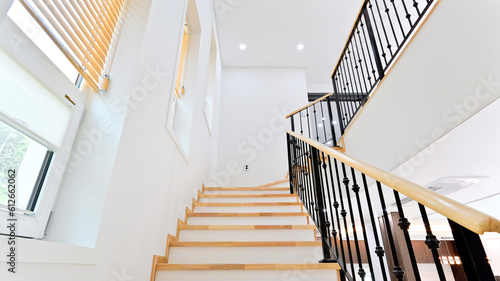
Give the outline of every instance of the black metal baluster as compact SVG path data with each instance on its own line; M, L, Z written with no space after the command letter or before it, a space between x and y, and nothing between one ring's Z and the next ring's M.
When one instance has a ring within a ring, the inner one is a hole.
M341 137L344 133L344 127L342 114L342 110L340 102L339 94L336 82L337 80L338 79L334 77L332 78L334 93L335 98L337 113L337 115L340 128L340 131Z
M316 197L315 192L313 169L312 165L313 165L311 157L312 157L312 153L310 144L304 143L305 148L307 148L307 153L305 154L304 161L306 167L306 171L308 179L309 201L309 206L311 217L318 227L319 229L318 222L317 224L318 220L316 209L315 198Z
M345 84L348 82L345 82L344 74L342 71L342 69L340 69L339 76L340 81L344 84L342 84L343 88L342 87L343 91L339 97L342 103L343 109L342 115L342 119L344 123L344 128L348 127L347 126L349 112L349 105L346 98L347 96L347 88ZM341 64L343 64L343 61L341 61Z
M394 0L390 0L390 1L392 4L394 9L394 13L396 16L400 29L402 33L403 38L405 37L405 33L402 25L398 11L394 2Z
M354 240L355 248L358 260L358 264L359 268L358 273L362 281L363 281L365 276L366 276L366 272L364 271L361 258L361 254L359 246L359 241L357 235L356 227L355 222L355 218L350 195L349 186L349 179L348 179L344 163L342 163L342 167L344 178L343 182L344 182L346 190L346 195L348 202L349 213L350 215L351 220L351 224L353 231ZM355 183L355 178L353 178L353 183L357 186L356 181ZM352 172L354 172L354 168L351 168Z
M419 4L418 3L416 0L413 0L413 6L417 12L417 13L420 18L421 13L418 7Z
M352 91L352 84L349 78L347 68L347 51L344 55L344 57L341 65L342 69L342 75L344 80L345 86L345 91L343 96L345 105L348 109L346 113L347 120L349 120L352 115L354 111L354 109L350 103L349 102L349 98L350 94Z
M410 258L415 278L416 281L420 281L421 280L414 251L411 240L408 230L411 224L405 216L402 206L399 194L396 190L393 190L394 195L400 219L399 220L398 225L402 229L405 239L407 248Z
M352 76L353 84L353 90L350 96L351 96L351 102L354 106L355 110L354 109L353 117L356 113L358 108L359 108L355 101L355 96L361 92L360 88L358 86L358 82L356 78L355 68L357 70L355 63L353 64L354 53L350 50L348 48L348 58L347 65L349 72L351 78ZM348 47L352 47L352 38Z
M343 218L344 225L346 236L347 245L351 267L351 270L353 274L353 280L356 280L355 274L354 265L351 247L350 243L349 234L347 223L347 212L344 207L344 203L342 199L342 188L339 187L339 194L341 206L341 215ZM347 190L349 189L349 181L346 177L345 170L343 167L343 181L342 181L344 185ZM341 162L341 166L344 167L345 164ZM336 168L337 170L337 166L336 164Z
M390 224L386 207L385 201L382 190L380 182L376 181L378 182L376 182L383 214L384 221L386 226L387 234L393 258L394 266L393 273L396 278L400 281L402 281L405 273L399 264L399 260L397 254Z
M322 172L320 168L320 176L322 180L321 183L321 193L323 200L323 206L325 218L326 234L325 233L326 241L327 245L328 243L329 251L332 247L331 236L330 228L334 222L329 220L328 213L332 214L331 209L331 205L327 203L327 195L328 193L328 201L332 202L331 201L329 189L329 186L327 170L328 165L326 164L326 160L324 152L319 153L319 167L324 169ZM327 192L325 195L325 189Z
M365 195L366 199L370 216L370 220L372 225L372 229L374 236L376 246L375 249L374 253L378 256L381 270L384 281L387 281L387 276L386 272L383 258L385 253L384 249L380 245L380 243L376 226L375 217L373 213L373 209L372 205L369 191L365 174L362 173L363 187L364 185Z
M365 249L367 257L369 267L372 277L374 274L373 265L372 263L371 256L369 248L369 244L367 235L365 227L365 222L363 213L363 209L361 205L360 195L359 194L360 188L357 183L356 178L355 172L353 168L351 168L351 171L353 179L353 185L352 189L355 194L356 200L356 201L358 208L359 217L361 224L363 237L365 242Z
M490 266L479 235L473 232L449 219L448 219L452 232L462 263L466 276L468 281L496 281Z
M372 26L367 10L365 8L364 13L365 21L369 38L370 42L370 46L372 47L372 51L374 55L375 62L377 66L378 76L380 76L374 79L377 80L381 79L384 75L384 69L383 69L381 60L379 52L377 46Z
M302 141L301 145L302 149L301 168L302 172L303 170L304 179L305 197L307 198L305 204L304 204L310 215L313 220L314 218L314 212L312 207L311 209L311 187L309 169L308 161L307 156L308 158L308 153L305 148L305 144Z
M382 13L378 4L378 1L375 1L375 6L377 9L377 13L379 17L380 21L380 24L384 32L385 40L386 38L387 47L389 51L391 57L395 56L394 55L394 53L391 48L392 48L392 45L390 44L389 37L387 33L387 31L385 27L384 22L382 18Z
M321 102L319 102L320 109L321 111L321 115L322 125L324 132L324 144L329 141L328 138L325 123L326 118L324 117L323 102L322 100Z
M303 110L298 113L298 114L300 122L300 134L303 135L303 124L302 126L303 121L302 114Z
M352 40L350 40L347 51L348 50L346 58L347 58L346 62L347 72L349 76L349 78L351 82L351 90L349 95L350 99L350 103L353 107L353 111L350 117L350 119L352 119L356 113L358 108L355 102L355 96L357 92L359 92L357 83L352 62L352 53L350 49L352 42Z
M371 90L372 86L371 76L375 71L373 64L373 62L371 59L371 54L369 51L368 43L367 43L364 29L365 25L362 21L360 21L360 25L358 29L358 33L357 33L360 46L361 52L365 66L366 72L366 78L365 78L368 83L366 93L367 95ZM364 36L364 40L366 45L367 51L365 51L365 50L362 38L361 39L361 34L365 35ZM368 53L369 61L372 70L370 72L370 69L368 65L366 53Z
M332 146L337 146L337 140L336 136L334 123L331 105L330 95L326 98L327 100L327 106L329 119L329 123L331 132L332 142Z
M347 253L349 256L349 260L351 265L351 269L354 274L354 266L350 244L349 234L346 217L347 213L345 210L343 201L342 197L342 185L340 182L340 174L338 168L337 161L338 160L334 159L335 164L335 168L337 176L338 183L339 199L340 205L341 211L340 209L340 214L342 218L345 236L345 238L347 249ZM346 270L347 268L347 260L344 256L343 259L346 264ZM353 276L355 280L355 275L353 275Z
M316 130L316 139L319 143L320 141L318 129L317 113L316 107L316 103L314 104L313 105L314 122L315 132Z
M426 231L426 238L425 243L431 251L433 258L440 280L441 281L446 281L446 279L442 265L440 260L438 251L440 244L440 242L432 232L431 228L425 208L426 207L419 203L419 207L422 218Z
M325 165L329 168L330 180L330 184L328 184L328 172L325 166L325 176L327 183L327 185L326 190L327 188L328 201L326 205L329 207L330 211L331 230L331 234L334 241L334 250L333 252L336 258L339 259L339 250L337 240L337 233L335 225L334 214L334 212L332 208L335 208L333 203L332 205L332 194L333 196L334 202L336 202L335 198L336 198L335 194L334 185L334 180L332 172L331 163L331 159L329 155L328 156L325 160L328 159L328 165ZM330 192L330 185L331 187L332 192ZM337 211L337 215L338 217L338 213Z
M392 34L396 43L396 46L400 46L398 42L397 37L392 20L390 14L390 10L387 5L386 2L386 0L383 0L383 3L385 8L385 12L389 21L390 29L391 27Z
M406 14L405 16L407 19L409 23L410 29L413 25L411 19L411 15L408 10L406 6L405 0L401 0L404 10ZM403 32L403 36L405 37L405 35Z
M363 59L361 58L360 51L360 47L357 46L362 44L361 43L360 41L360 44L354 35L353 37L356 49L356 53L358 58L357 63L358 61L359 67L362 69L360 70L361 74L360 77L362 77L363 84L364 88L362 93L361 91L359 94L360 98L362 95L366 95L370 90L366 83L366 79L367 80L363 71L363 67L364 55L361 51L362 56L363 54ZM358 36L359 37L360 32L359 28L361 27L358 27L356 33ZM366 62L365 60L365 65L367 68ZM359 71L358 74L359 76Z
M315 148L310 146L312 166L314 177L315 192L318 211L318 218L317 222L319 230L320 230L323 250L323 255L324 259L319 262L323 263L328 262L334 262L335 260L331 259L329 246L326 240L328 236L328 232L326 226L326 220L323 194L322 191L321 174L321 170L318 150Z
M296 188L293 182L294 176L292 165L292 156L293 150L291 150L291 146L293 141L292 138L292 136L287 133L286 135L287 147L288 160L289 174L290 193L292 194L294 193L294 189L298 189Z
M300 148L301 147L300 143L302 142L298 139L295 139L295 148L296 154L299 156L296 156L296 160L294 161L296 178L297 178L297 190L300 190L301 197L304 203L306 201L306 197L304 195L304 184L305 184L303 171L301 168L301 162L302 152Z
M370 86L370 90L367 94L371 91L378 80L379 75L375 69L375 67L373 64L376 58L372 58L372 54L370 50L372 50L372 48L367 38L366 31L365 33L365 28L362 28L363 40L366 47L366 52L368 55L368 59L370 63L371 68L371 72L367 66L367 78ZM385 53L382 53L382 56L385 60ZM362 24L361 28L362 26L366 24ZM382 47L382 51L384 51L383 49Z
M313 138L311 132L311 124L309 116L310 116L309 112L309 108L310 107L306 108L306 112L307 122L309 135L307 137L309 138Z
M377 18L375 16L373 9L373 5L370 0L367 6L371 12L369 13L368 12L364 14L365 18L365 23L367 19L371 22L378 39L379 47L380 47L381 55L384 59L385 65L387 65L388 64L386 51L385 51L381 36L377 22ZM382 30L386 39L388 45L390 45L387 39L387 34L385 28L382 23ZM366 42L366 35L364 31L363 32ZM367 46L367 50L369 50L370 49L368 43ZM368 15L371 14L371 20ZM369 54L371 54L370 51ZM389 50L390 52L390 47Z
M339 241L341 250L343 266L344 269L346 269L346 257L343 244L342 231L342 226L340 221L340 217L338 207L339 209L339 204L335 191L335 189L331 189L333 190L334 200L334 205L333 205L336 211L336 215L338 230ZM334 157L334 163L336 175L337 186L340 193L341 187L340 177L337 165L337 161ZM339 192L339 199L342 200L341 195ZM332 173L331 168L330 169L330 173Z

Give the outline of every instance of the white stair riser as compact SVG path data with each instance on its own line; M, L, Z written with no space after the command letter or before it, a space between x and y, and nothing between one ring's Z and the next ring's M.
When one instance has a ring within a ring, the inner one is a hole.
M200 197L199 202L204 203L242 203L263 202L297 202L297 197L258 197L236 198L223 198L217 197L215 198L201 198Z
M204 194L290 194L290 190L240 190L216 190L212 191L205 191Z
M212 270L206 271L202 270L200 271L158 271L157 274L156 281L228 281L257 281L255 280L264 281L337 281L337 270L240 270Z
M236 213L241 213L264 212L302 212L301 206L241 206L235 207L229 206L231 207L195 207L194 212L202 212L206 213L214 212L218 212L229 213L227 212Z
M181 230L179 241L315 241L314 236L314 230L305 230L297 229L295 230Z
M303 263L318 263L322 258L322 251L321 247L302 247L297 247L171 247L169 254L169 263L174 264L205 264L228 263L237 264L288 263L298 264Z
M289 217L283 216L285 217L189 217L187 224L192 225L303 225L307 224L307 217L303 216Z

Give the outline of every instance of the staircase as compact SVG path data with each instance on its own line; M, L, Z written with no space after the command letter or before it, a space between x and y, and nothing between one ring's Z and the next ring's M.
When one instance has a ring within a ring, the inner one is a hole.
M193 200L191 209L187 208L184 222L179 219L176 236L168 235L166 256L154 256L151 280L164 281L185 281L196 280L231 281L237 280L241 281L308 280L336 280L339 267L338 263L318 263L323 258L321 243L316 240L316 228L296 194L291 194L288 187L259 186L261 187L203 187L203 191L198 193L198 198Z

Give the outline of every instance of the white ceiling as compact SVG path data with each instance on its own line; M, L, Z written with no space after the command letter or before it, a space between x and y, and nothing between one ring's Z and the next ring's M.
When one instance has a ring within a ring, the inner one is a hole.
M223 67L296 67L305 68L307 83L331 83L330 77L362 3L360 0L220 0L214 0ZM240 44L244 44L248 47L243 51L239 49ZM306 47L300 52L297 48L300 43Z

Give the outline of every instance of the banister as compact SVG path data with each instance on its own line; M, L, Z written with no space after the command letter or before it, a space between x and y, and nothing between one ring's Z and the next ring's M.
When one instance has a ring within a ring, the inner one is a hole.
M316 103L317 103L326 98L332 95L333 95L333 93L329 93L325 95L306 105L294 111L286 116L286 120L287 119L297 113Z
M296 133L286 129L287 133L294 137L303 141L343 163L359 171L410 198L431 209L470 230L478 234L482 234L486 232L496 232L500 233L500 221L494 217L490 216L459 202L430 190L393 174L351 157L332 148Z

